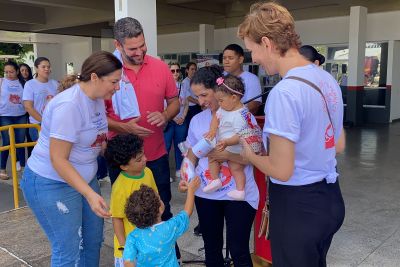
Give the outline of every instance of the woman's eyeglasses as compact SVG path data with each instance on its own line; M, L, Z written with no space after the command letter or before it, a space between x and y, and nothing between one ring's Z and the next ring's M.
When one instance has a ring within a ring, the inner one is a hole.
M181 71L178 69L171 69L171 73L178 73Z

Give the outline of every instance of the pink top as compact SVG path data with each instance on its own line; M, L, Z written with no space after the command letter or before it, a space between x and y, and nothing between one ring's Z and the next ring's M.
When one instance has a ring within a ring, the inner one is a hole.
M146 118L148 113L156 111L163 112L164 108L164 99L170 99L178 96L178 93L175 82L167 65L159 59L146 55L143 64L137 73L130 69L124 67L125 72L133 86L137 97L141 118L138 124L155 132L149 136L144 138L144 152L148 160L151 161L156 160L167 153L165 146L163 134L163 127L152 126L148 123ZM122 120L115 114L110 100L105 100L107 116L116 121L121 121L125 122L130 120ZM115 132L109 131L109 138L116 136Z

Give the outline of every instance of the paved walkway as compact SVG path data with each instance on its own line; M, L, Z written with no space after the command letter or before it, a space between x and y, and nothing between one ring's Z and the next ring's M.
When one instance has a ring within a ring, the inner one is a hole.
M400 148L400 122L387 126L356 128L348 130L346 153L338 157L338 164L341 175L340 180L346 207L346 216L344 224L340 230L335 236L328 257L328 265L333 267L358 266L396 267L400 266L400 166L399 154ZM50 251L47 240L27 207L13 211L0 213L0 266L49 266ZM203 258L202 239L194 236L192 232L197 220L195 213L191 220L190 230L179 241L184 260L197 260ZM105 241L102 251L101 266L113 266L112 243L112 231L111 222L107 219L105 230ZM0 211L10 209L12 201L10 193L11 187L11 181L0 181ZM185 195L177 192L177 182L172 183L173 193L172 207L175 214L182 208ZM108 200L110 191L110 186L108 182L102 182L101 187L104 195ZM197 266L192 263L184 266Z

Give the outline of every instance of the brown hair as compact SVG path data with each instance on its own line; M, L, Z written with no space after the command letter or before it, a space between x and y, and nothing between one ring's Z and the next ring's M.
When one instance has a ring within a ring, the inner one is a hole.
M122 68L122 64L112 53L104 51L99 51L94 53L90 56L84 61L82 66L81 73L67 76L60 82L58 89L59 92L61 92L68 88L72 87L75 83L79 81L86 82L91 80L91 74L94 73L100 78L108 75L113 72Z
M157 194L151 187L142 184L139 189L133 192L128 199L125 206L125 213L128 220L130 222L139 228L144 228L152 226L156 223L159 216L159 210L161 205L159 196Z
M294 20L291 14L285 7L273 2L260 2L252 5L249 12L246 16L243 22L239 26L238 31L238 35L242 40L246 36L256 43L260 45L262 37L268 37L276 46L282 56L291 48L299 48L301 45L300 37L295 31Z
M237 95L240 100L243 96L245 92L245 87L243 82L241 78L228 74L226 76L220 77L224 79L223 83L217 86L215 91L218 92L222 92L226 94L233 95ZM237 92L239 93L232 92L232 91L228 89L228 87Z

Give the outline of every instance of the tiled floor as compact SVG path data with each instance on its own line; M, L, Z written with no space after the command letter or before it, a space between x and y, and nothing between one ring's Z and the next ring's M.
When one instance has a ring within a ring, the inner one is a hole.
M338 166L340 174L340 181L346 206L346 216L344 224L334 238L328 257L328 265L333 267L352 266L360 266L395 267L400 266L400 166L400 122L387 126L380 126L348 129L346 152L338 157ZM16 211L0 213L0 266L48 266L50 253L47 241L28 208L24 208ZM198 260L204 258L203 245L201 237L195 237L192 232L197 220L195 213L191 220L190 230L179 241L184 260ZM101 266L112 266L112 230L110 221L107 221L105 230L106 236L105 242L102 252ZM12 202L10 191L10 181L0 183L0 211L10 209ZM173 193L172 205L174 214L182 208L185 195L176 191L177 183L172 183ZM110 188L108 182L102 182L102 189L105 196L109 196ZM192 263L184 266L197 266Z

